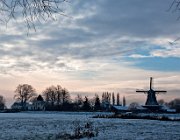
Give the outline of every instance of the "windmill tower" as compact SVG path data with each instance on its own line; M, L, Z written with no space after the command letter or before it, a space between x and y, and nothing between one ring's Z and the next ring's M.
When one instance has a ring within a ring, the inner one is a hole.
M146 94L147 94L147 99L145 105L146 106L142 106L152 110L158 110L162 107L158 104L156 97L156 94L162 93L166 93L168 91L160 90L153 90L152 87L152 80L153 80L151 76L150 79L150 89L148 90L138 90L135 92L141 92L142 94L142 92Z

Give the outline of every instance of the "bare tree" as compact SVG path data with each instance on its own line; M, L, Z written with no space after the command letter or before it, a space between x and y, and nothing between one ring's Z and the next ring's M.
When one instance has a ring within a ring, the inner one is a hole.
M180 0L173 0L170 6L169 11L172 11L173 13L176 12L180 12ZM180 16L177 18L180 19Z
M54 106L57 98L56 97L57 93L56 95L57 91L56 93L57 90L55 86L51 86L51 87L46 88L44 92L43 90L43 96L45 96L45 100L46 102L52 104L50 105Z
M83 99L81 95L79 94L78 94L75 99L75 104L78 104L76 105L81 106L83 103Z
M62 92L63 90L61 86L59 85L57 85L56 89L56 93L57 105L60 105L62 96Z
M180 98L176 98L174 99L168 103L168 106L173 109L176 109L177 112L180 112Z
M34 22L42 20L46 21L47 19L53 20L55 19L55 15L58 14L65 16L65 15L62 9L62 4L68 1L66 0L0 0L0 12L1 16L0 20L7 23L9 20L18 18L19 17L23 18L26 23L27 23L27 27L29 28L33 27L35 30Z
M105 93L102 93L102 108L106 110L106 111L110 109L111 99L111 93L107 92L103 92Z
M52 86L47 88L43 91L43 95L45 98L45 100L46 102L51 104L51 106L58 105L62 104L62 105L69 102L70 100L70 95L67 89L63 88L59 85L55 86Z
M0 110L4 110L5 108L5 100L3 96L1 94L0 97Z
M111 102L111 93L107 92L104 92L102 95L102 103L105 104L110 104Z
M159 105L164 105L165 103L166 102L162 99L158 100L158 102Z
M67 16L64 12L62 8L62 6L63 4L68 2L68 0L0 0L0 15L1 13L0 21L7 23L9 20L18 18L19 17L25 21L27 25L28 28L32 28L32 26L35 30L35 24L33 24L37 21L41 21L41 20L45 21L51 19L49 20L53 20L57 19L55 18L57 14L64 16ZM172 0L172 2L170 6L169 11L178 12L180 11L180 0ZM178 20L180 17L179 15Z
M70 101L70 95L67 89L63 88L65 89L62 89L62 104L69 103Z
M26 109L26 105L27 101L29 101L32 97L36 96L35 90L31 85L25 84L20 85L22 84L18 85L15 91L15 93L16 93L14 97L16 100L21 102L22 110L25 110Z

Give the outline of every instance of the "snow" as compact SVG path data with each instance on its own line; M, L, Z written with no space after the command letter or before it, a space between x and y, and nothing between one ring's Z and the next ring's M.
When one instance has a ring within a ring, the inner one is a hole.
M99 135L91 139L105 139L122 140L126 139L131 140L138 139L136 140L153 139L163 139L167 140L172 139L180 139L180 122L161 121L153 120L142 120L112 119L108 119L92 118L92 116L103 113L95 113L81 112L77 113L71 112L26 112L22 113L0 113L0 140L19 140L23 139L34 140L43 140L50 139L54 140L56 135L63 133L72 133L75 127L75 124L79 123L82 124L88 121L92 122L97 127L99 131ZM169 115L174 116L180 117L180 113L175 115ZM103 114L109 114L108 112Z
M126 106L120 106L114 105L113 107L118 110L125 111L129 110L128 109L128 107Z
M167 117L172 120L176 119L180 119L180 114L173 114L159 113L161 114L153 113L140 113L136 115L139 116L143 116L141 117L148 116L152 116L152 117L154 116L157 117L155 116L160 117Z

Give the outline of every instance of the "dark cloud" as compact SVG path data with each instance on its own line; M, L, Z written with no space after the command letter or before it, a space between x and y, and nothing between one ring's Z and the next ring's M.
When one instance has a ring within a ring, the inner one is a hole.
M159 37L178 36L180 28L179 22L176 21L176 15L166 11L171 4L171 0L153 0L149 1L139 0L121 0L123 1L115 0L99 0L95 1L83 0L71 2L70 9L67 9L68 13L72 18L61 17L57 22L48 22L43 25L37 24L38 31L26 37L26 33L23 35L24 30L21 31L22 25L20 24L12 23L12 26L15 26L11 32L4 33L0 35L0 57L3 62L5 57L14 59L14 64L10 66L1 66L1 68L9 69L8 68L20 70L24 68L25 69L35 70L39 68L48 68L52 69L53 67L70 68L66 63L67 63L68 58L80 60L92 59L92 61L97 61L100 59L111 60L120 56L126 56L135 53L144 52L144 48L149 53L155 45L150 40ZM29 59L26 60L22 59L25 57ZM17 31L20 35L15 35ZM8 48L7 45L14 46ZM61 59L61 63L57 62ZM120 57L117 61L120 61ZM128 61L126 58L124 61Z
M97 13L90 17L79 20L78 23L84 26L85 25L91 29L96 31L101 35L108 34L106 35L113 34L117 34L120 36L128 36L147 37L168 36L170 35L179 34L178 30L180 30L179 22L176 21L176 16L178 15L172 14L173 13L167 11L169 7L172 2L171 0L157 0L146 1L140 0L134 0L133 2L130 0L121 0L123 1L116 0L108 1L110 0L106 0L100 3L102 4L97 8Z

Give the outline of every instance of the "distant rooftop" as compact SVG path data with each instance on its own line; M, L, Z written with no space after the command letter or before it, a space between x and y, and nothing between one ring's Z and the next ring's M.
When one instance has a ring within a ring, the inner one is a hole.
M40 95L37 97L37 101L44 101L43 97Z

